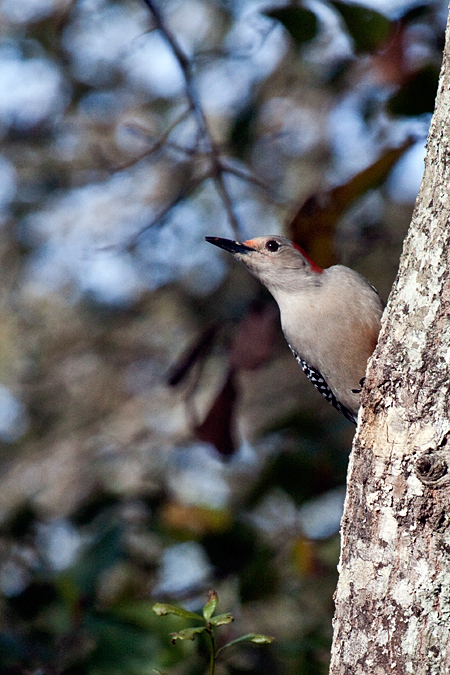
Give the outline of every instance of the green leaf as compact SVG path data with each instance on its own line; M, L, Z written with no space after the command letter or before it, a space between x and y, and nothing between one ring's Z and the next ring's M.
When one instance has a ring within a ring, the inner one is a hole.
M340 14L353 41L357 53L375 52L387 38L392 28L392 24L387 17L380 13L368 8L353 4L349 4L335 0L331 0L331 3Z
M300 46L304 43L313 39L317 33L317 16L310 10L300 6L289 6L285 7L277 8L267 10L262 13L280 22L286 29L296 44Z
M259 644L268 644L272 643L275 639L274 637L268 636L261 634L249 634L247 637L250 641Z
M203 621L205 620L201 616L197 614L184 609L185 608L178 607L163 603L156 603L152 609L158 616L162 616L172 614L183 618L192 619Z
M171 641L173 645L177 640L194 640L196 634L203 633L206 629L206 625L201 627L188 628L176 633L171 633Z
M275 638L266 635L250 633L235 639L218 649L216 653L216 657L223 650L231 646L245 641L254 643L259 644L269 644L275 640Z
M219 600L217 593L211 589L208 594L207 602L203 609L203 617L208 621L211 617L214 612Z
M234 621L234 616L229 613L225 613L227 614L216 615L218 616L212 618L210 621L211 624L215 626L225 625L230 623Z

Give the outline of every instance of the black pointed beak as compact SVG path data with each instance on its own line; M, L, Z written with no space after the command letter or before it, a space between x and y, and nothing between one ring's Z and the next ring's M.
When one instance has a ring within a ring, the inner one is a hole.
M215 237L205 237L206 241L226 251L230 252L234 254L239 253L244 254L256 250L244 244L223 238Z

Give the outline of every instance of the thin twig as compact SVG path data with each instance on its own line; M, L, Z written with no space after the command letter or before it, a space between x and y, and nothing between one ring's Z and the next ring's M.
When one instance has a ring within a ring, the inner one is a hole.
M243 48L239 51L219 48L200 50L196 53L194 61L196 63L203 61L214 59L224 59L237 61L246 60L263 47L268 37L277 27L277 21L273 19L271 25L264 29L259 31L261 37L258 45L255 40L254 44L246 48Z
M237 217L234 210L232 201L224 180L224 172L220 159L220 153L212 138L204 112L200 103L194 83L191 63L179 45L176 39L164 22L161 12L153 0L143 0L152 14L155 26L165 38L178 62L184 77L186 96L192 110L196 117L201 138L207 147L207 151L212 165L211 175L219 195L223 202L231 225L237 238L241 230Z
M186 198L205 180L210 177L208 173L192 179L182 186L174 198L167 203L157 214L151 221L132 234L128 240L119 244L109 244L98 248L98 250L107 251L111 250L132 251L136 246L138 239L147 231L159 224L165 219L172 209Z
M200 152L198 148L185 146L175 142L166 140L168 136L175 125L183 119L184 115L180 118L177 118L176 122L159 138L153 141L153 145L147 150L125 163L116 166L113 170L118 171L126 169L140 161L164 148L175 151L189 158L195 155L199 158L203 156L207 157L211 156L209 152ZM242 168L235 165L224 156L220 156L219 160L222 174L232 174L241 180L251 184L263 191L268 199L275 203L284 205L286 200L275 192L266 182L247 169ZM139 127L134 127L131 124L127 125L131 130L140 131ZM213 178L212 173L205 177ZM149 141L153 139L149 135Z
M209 671L209 675L214 675L215 671L215 660L216 656L215 649L215 644L214 633L212 628L210 628L210 629L206 631L209 635L210 639L210 658Z
M133 233L131 240L123 247L126 249L130 249L134 247L140 236L166 218L166 217L172 209L189 196L209 175L208 174L204 174L192 179L182 186L175 197L162 208L152 221L144 226L138 231Z
M274 202L278 204L285 204L286 200L276 193L266 182L249 171L236 166L230 163L227 159L222 157L221 160L222 172L231 174L244 181L253 184L260 189L265 192L267 197Z
M198 148L185 146L167 139L173 129L180 122L191 112L190 107L180 116L176 120L164 133L161 137L155 140L150 136L148 136L149 140L153 141L153 145L147 150L125 163L116 166L113 170L118 171L126 169L145 158L150 156L161 149L166 148L182 154L189 158L195 155L209 157L211 153L198 151ZM252 184L261 190L266 193L266 197L275 203L280 204L284 204L285 200L272 189L266 182L247 169L240 168L234 164L224 156L220 156L219 160L222 174L231 174L244 181ZM126 125L131 131L140 132L145 132L140 128L131 124Z
M190 106L181 114L175 120L161 135L158 139L154 141L152 146L139 155L128 161L114 167L114 171L120 171L128 168L134 165L143 159L150 156L165 147L170 147L167 140L171 133L191 112L191 108ZM131 131L136 131L137 128L130 123L124 126ZM175 143L171 145L175 147Z

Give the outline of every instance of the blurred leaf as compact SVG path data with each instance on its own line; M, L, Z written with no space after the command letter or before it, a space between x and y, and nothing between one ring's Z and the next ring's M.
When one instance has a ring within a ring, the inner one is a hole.
M252 140L252 131L256 116L256 108L252 105L241 110L235 119L230 134L229 141L229 145L233 152L233 155L239 158L243 158L247 149L248 149Z
M240 572L241 591L240 595L242 602L248 602L260 600L267 598L276 593L279 583L279 570L276 563L273 550L267 545L260 543L251 560Z
M29 640L25 639L23 635L18 631L11 628L7 629L3 627L0 631L0 663L4 669L9 666L17 668L19 663L23 663L26 659L27 654L32 646L35 650L37 645L31 645Z
M225 614L218 615L215 617L211 618L210 623L215 626L225 625L230 623L234 621L234 617L231 613L227 613Z
M177 640L194 640L196 635L202 633L206 630L206 625L201 627L194 627L185 629L177 633L171 633L171 640L173 645Z
M48 581L32 581L25 589L22 593L8 598L7 600L11 608L24 620L31 620L36 618L39 613L57 599L57 592L53 584Z
M123 527L121 523L114 520L115 511L110 513L103 514L95 520L91 527L93 531L92 542L75 564L71 569L71 574L79 589L80 594L84 596L90 596L95 593L100 575L109 567L111 567L124 557L123 538Z
M278 311L274 303L264 305L258 305L250 308L248 312L239 323L230 351L230 364L232 369L255 370L259 368L269 361L273 354L277 334L278 322Z
M254 305L240 322L230 349L230 371L223 387L214 402L202 424L196 427L195 431L200 440L213 444L222 455L227 456L233 453L235 449L235 445L233 437L233 417L237 392L235 384L235 371L242 370L254 370L265 364L272 357L277 331L277 311L274 305Z
M335 228L338 221L345 211L354 201L368 190L376 187L385 180L390 170L408 148L412 146L414 140L410 137L400 147L389 149L371 165L354 176L346 183L335 188L322 195L318 194L311 195L302 205L292 219L288 228L291 238L299 245L322 267L327 267L336 263L333 246Z
M228 456L234 453L235 449L235 445L232 433L233 417L235 402L237 394L234 375L231 370L223 387L209 411L203 423L196 427L195 431L198 438L203 441L210 443L216 447L221 455Z
M395 32L377 53L372 55L371 62L371 68L375 81L381 85L399 86L405 79L409 72L408 62L405 58L405 31L408 27L404 22L399 21Z
M280 645L282 651L287 657L295 658L298 670L298 675L323 675L328 671L324 671L323 654L330 653L331 643L331 639L324 637L323 626L316 626L305 633L303 633L300 639L297 637Z
M202 360L206 357L210 350L219 327L216 323L216 325L209 326L178 360L171 368L167 378L169 386L176 386L185 378L195 364Z
M285 7L277 8L265 10L263 13L272 18L280 22L286 29L295 43L299 46L311 40L316 36L318 23L316 15L310 10L301 6L287 6Z
M340 551L340 537L339 532L329 538L315 542L315 552L321 564L326 567L331 571L337 573L337 566L339 561Z
M11 516L9 521L6 525L12 537L18 538L22 538L31 533L37 517L33 508L27 501L25 503L19 506L17 510Z
M140 675L151 672L153 668L159 668L166 665L166 655L173 658L175 662L182 658L182 654L175 650L170 654L163 641L156 633L120 622L114 619L109 615L88 614L85 619L85 627L89 633L92 652L75 669L70 671L74 675L82 674L97 675Z
M227 531L232 525L232 516L229 511L222 509L214 509L196 505L181 504L177 502L170 501L163 505L160 511L161 520L165 528L171 531L176 531L175 534L182 537L183 534L190 539L194 536L202 536L210 533Z
M280 488L285 492L299 505L311 498L341 484L345 477L345 467L342 467L342 472L338 472L335 465L330 463L327 456L315 453L315 444L311 443L311 453L306 452L302 447L300 452L286 451L280 452L272 461L268 462L258 481L255 485L253 492L248 501L252 505L257 504L265 495L276 487Z
M66 606L73 612L75 611L80 601L80 596L79 589L73 577L68 573L63 573L56 579L56 586L60 596L63 600Z
M362 6L344 3L337 0L331 0L331 3L343 18L348 31L354 42L356 53L372 52L376 50L385 42L393 27L393 25L385 16L374 10Z
M203 609L203 616L205 620L209 621L217 606L219 599L217 593L211 589L208 594L208 600L206 604Z
M405 12L400 19L406 23L416 22L419 19L424 20L430 12L430 6L428 3L424 3L411 7L406 5L401 11Z
M254 556L256 551L256 538L254 530L248 526L242 523L234 523L230 529L222 533L217 533L209 534L203 538L202 543L206 550L211 562L217 570L218 575L225 575L238 572L246 565L250 563Z
M115 507L119 503L119 499L116 497L99 489L85 501L81 505L72 517L71 520L77 525L81 526L90 524L95 519Z
M294 542L292 553L294 562L296 569L301 575L306 576L310 575L314 571L315 563L315 549L314 542L303 537L297 537Z
M195 613L188 611L183 608L163 603L155 603L152 608L155 613L159 616L169 615L170 614L184 618L189 619L204 621L203 617Z
M415 116L434 111L435 100L439 79L439 69L433 65L429 65L415 73L388 101L388 108L391 113L398 115Z

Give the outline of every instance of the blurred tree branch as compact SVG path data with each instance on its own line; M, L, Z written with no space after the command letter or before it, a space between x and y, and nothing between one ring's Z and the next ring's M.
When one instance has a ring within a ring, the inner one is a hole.
M210 132L207 120L197 94L196 88L194 83L191 63L184 53L175 37L166 24L157 4L152 0L143 0L148 7L153 17L155 27L162 34L169 45L182 71L185 83L185 91L191 112L195 115L197 121L199 138L198 145L204 145L210 161L209 175L213 180L217 191L225 207L229 220L237 239L242 231L233 206L233 203L224 179L224 170L221 160L219 150Z

